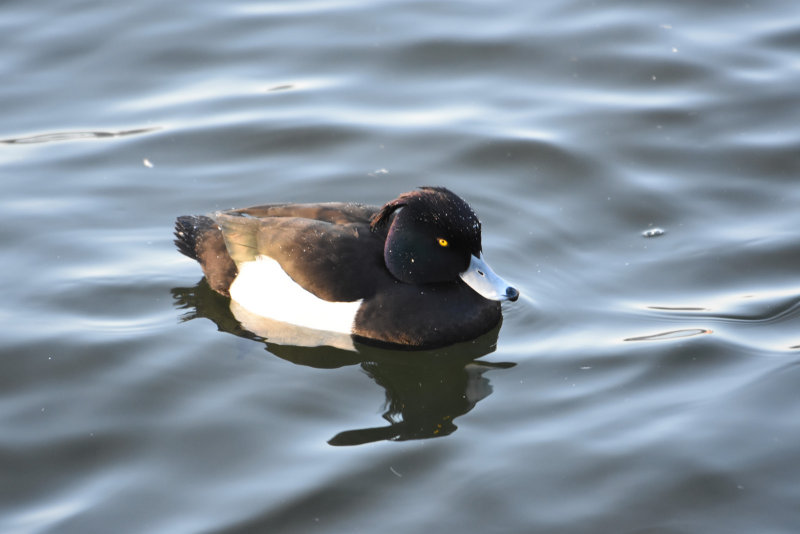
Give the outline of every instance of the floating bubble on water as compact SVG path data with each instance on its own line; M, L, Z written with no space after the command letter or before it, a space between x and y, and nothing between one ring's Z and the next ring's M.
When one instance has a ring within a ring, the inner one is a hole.
M665 230L661 228L657 227L643 231L645 232L642 232L643 237L649 238L661 236L665 234Z

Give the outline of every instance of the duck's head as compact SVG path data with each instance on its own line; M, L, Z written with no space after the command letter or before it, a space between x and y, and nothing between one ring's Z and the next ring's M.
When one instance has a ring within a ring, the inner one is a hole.
M403 194L386 204L372 217L371 226L373 232L389 226L384 247L384 259L386 266L394 277L405 283L418 284L453 282L460 279L484 298L496 300L517 300L519 292L496 274L483 259L481 241L481 224L474 212L465 201L444 187L423 187L417 190Z

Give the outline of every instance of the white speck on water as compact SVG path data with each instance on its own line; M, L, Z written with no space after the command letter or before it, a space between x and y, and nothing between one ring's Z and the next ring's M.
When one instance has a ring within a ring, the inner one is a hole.
M147 158L144 158L143 161L144 166L149 168L153 168L154 166L152 162Z
M389 468L392 473L399 478L402 478L402 474L401 474L395 470L391 465Z
M645 232L642 232L642 236L646 238L650 238L657 237L661 236L665 234L665 230L661 228L657 227L643 231Z

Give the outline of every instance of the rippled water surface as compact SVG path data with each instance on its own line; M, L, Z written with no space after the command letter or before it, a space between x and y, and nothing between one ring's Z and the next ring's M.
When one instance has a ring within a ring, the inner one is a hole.
M586 0L532 2L300 1L272 2L4 2L0 21L0 104L0 244L0 325L0 533L369 532L470 532L790 533L800 531L800 187L800 12L794 2L594 2ZM175 216L268 202L342 200L380 204L417 185L445 185L465 197L482 218L484 253L496 271L519 286L524 298L505 306L502 328L475 342L427 353L299 348L254 338L232 317L226 300L209 291L196 264L175 251L171 234Z

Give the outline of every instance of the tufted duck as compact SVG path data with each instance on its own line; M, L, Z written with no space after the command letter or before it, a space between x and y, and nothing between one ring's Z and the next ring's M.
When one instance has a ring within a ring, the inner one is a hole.
M199 262L211 288L233 300L232 305L253 315L317 330L347 334L360 342L414 348L433 348L475 338L497 326L501 319L500 300L516 301L520 293L492 271L482 256L480 221L466 202L444 187L423 187L399 196L381 208L350 203L276 204L216 212L211 216L181 216L176 220L175 243L181 253Z

